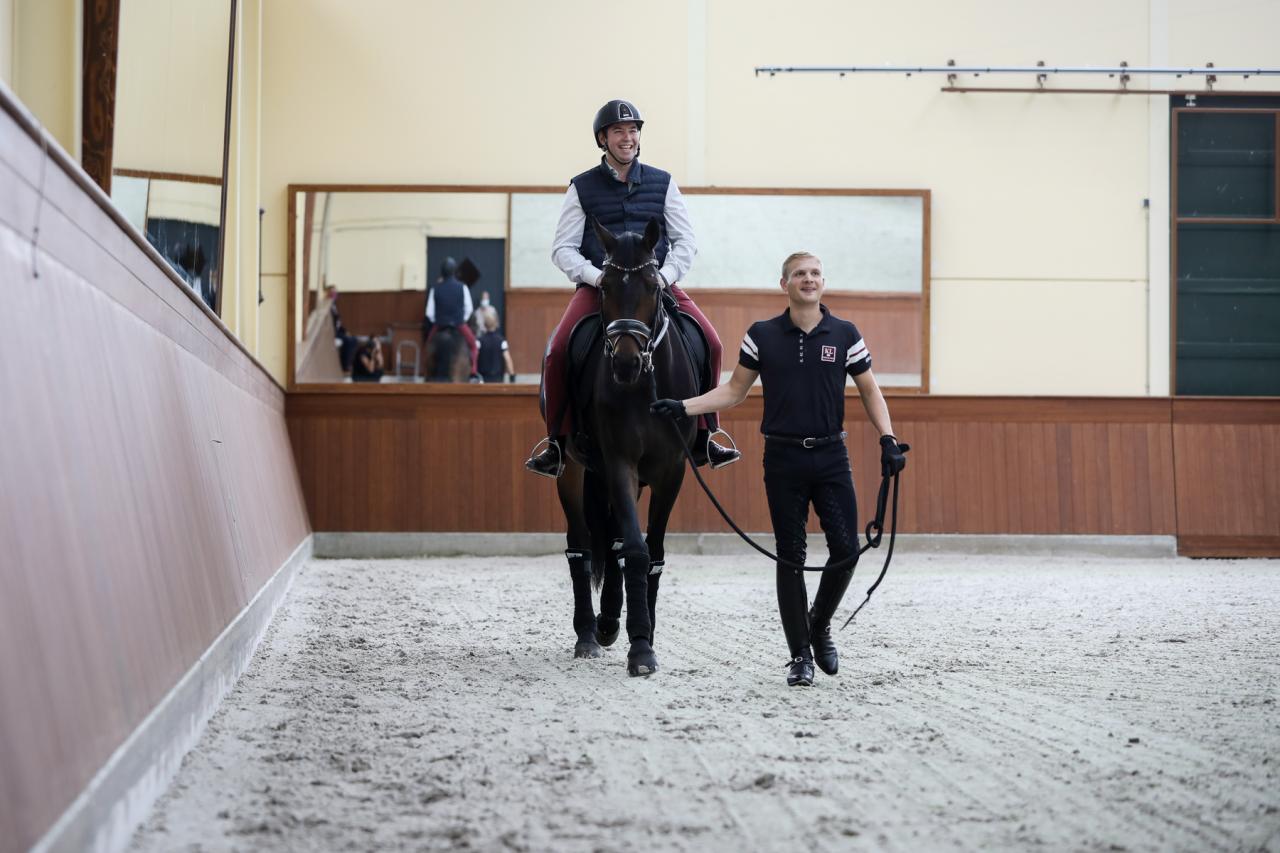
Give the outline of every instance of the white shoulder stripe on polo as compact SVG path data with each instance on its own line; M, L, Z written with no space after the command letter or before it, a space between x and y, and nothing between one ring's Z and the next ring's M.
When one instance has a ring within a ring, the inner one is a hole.
M752 339L749 334L745 334L743 340L741 349L754 358L758 358L758 348L756 344Z
M846 366L850 365L868 356L869 353L864 341L859 341L848 349L846 360Z

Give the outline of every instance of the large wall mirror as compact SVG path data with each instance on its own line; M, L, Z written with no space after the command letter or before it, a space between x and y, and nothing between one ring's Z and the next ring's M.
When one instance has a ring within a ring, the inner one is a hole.
M445 258L452 258L470 293L473 313L469 321L478 337L489 331L506 340L512 368L489 380L537 384L544 345L569 299L571 286L550 260L552 240L564 190L544 187L402 187L305 185L289 188L293 235L290 257L290 377L294 384L351 382L369 379L383 383L427 383L443 378L424 353L424 315L433 284L442 277ZM828 284L825 301L836 313L854 321L867 339L880 383L888 389L928 391L929 191L777 190L686 188L685 192L700 251L685 287L716 326L726 347L726 375L736 362L736 349L749 324L786 308L778 286L781 260L790 253L803 248L823 258ZM368 368L376 353L378 370L370 377Z
M235 0L131 0L121 4L111 189L112 201L212 310L219 311L220 278L229 87L228 56L234 32Z

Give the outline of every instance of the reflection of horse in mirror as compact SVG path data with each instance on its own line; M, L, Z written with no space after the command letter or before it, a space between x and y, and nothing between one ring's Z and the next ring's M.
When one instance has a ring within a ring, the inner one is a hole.
M470 354L465 340L461 332L454 326L436 327L430 335L425 347L424 362L424 376L427 382L468 382L470 374Z
M593 346L574 393L590 401L578 407L582 420L578 429L590 436L590 448L570 447L572 461L558 482L558 492L568 525L567 548L574 593L575 657L597 657L617 636L625 587L629 675L650 675L659 668L653 645L657 593L664 562L664 537L668 520L683 481L686 460L671 421L652 415L648 404L657 397L686 398L698 394L694 366L661 296L661 281L654 249L660 238L660 224L654 218L643 234L625 233L616 237L593 221L592 226L607 253L601 280L603 342ZM642 532L637 505L641 487L647 483L651 490L646 534ZM594 615L591 585L604 581L599 619ZM694 419L677 422L686 444L694 440Z

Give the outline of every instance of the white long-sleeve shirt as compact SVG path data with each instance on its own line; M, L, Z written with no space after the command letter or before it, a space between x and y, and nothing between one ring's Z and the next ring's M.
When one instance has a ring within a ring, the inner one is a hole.
M552 248L552 262L573 282L597 286L603 272L580 252L586 218L575 185L570 184L564 198ZM669 183L664 204L664 216L668 241L667 255L659 272L666 284L682 282L687 275L698 252L687 207L682 195L673 177Z

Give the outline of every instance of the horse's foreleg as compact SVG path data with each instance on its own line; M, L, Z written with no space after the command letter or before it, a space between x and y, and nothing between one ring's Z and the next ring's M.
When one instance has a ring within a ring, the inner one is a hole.
M615 539L605 555L604 575L600 596L600 610L597 619L596 640L603 646L611 646L620 633L624 588L623 570L619 555L623 544L621 539Z
M617 559L622 542L613 538L614 532L608 506L609 500L607 488L599 475L587 472L583 482L583 507L594 557L593 582L600 590L600 612L596 619L595 639L602 646L611 646L620 633L623 592L622 570Z
M574 658L597 658L603 653L596 639L596 621L594 613L592 590L592 552L590 536L583 511L583 473L580 466L573 466L566 470L556 486L568 524L565 556L569 566L574 601L573 626L576 637Z
M635 503L636 484L634 471L619 466L609 472L608 478L612 509L622 537L623 545L619 555L624 568L624 583L627 608L626 627L630 643L628 655L628 673L634 676L647 676L658 670L658 663L651 644L652 625L648 603L648 575L650 567L648 550L642 535Z
M681 458L679 469L674 469L664 482L654 485L651 490L646 544L650 557L650 571L648 579L647 599L651 629L650 640L652 645L654 637L653 632L656 627L656 604L662 573L665 567L664 539L667 525L682 483L684 468Z

